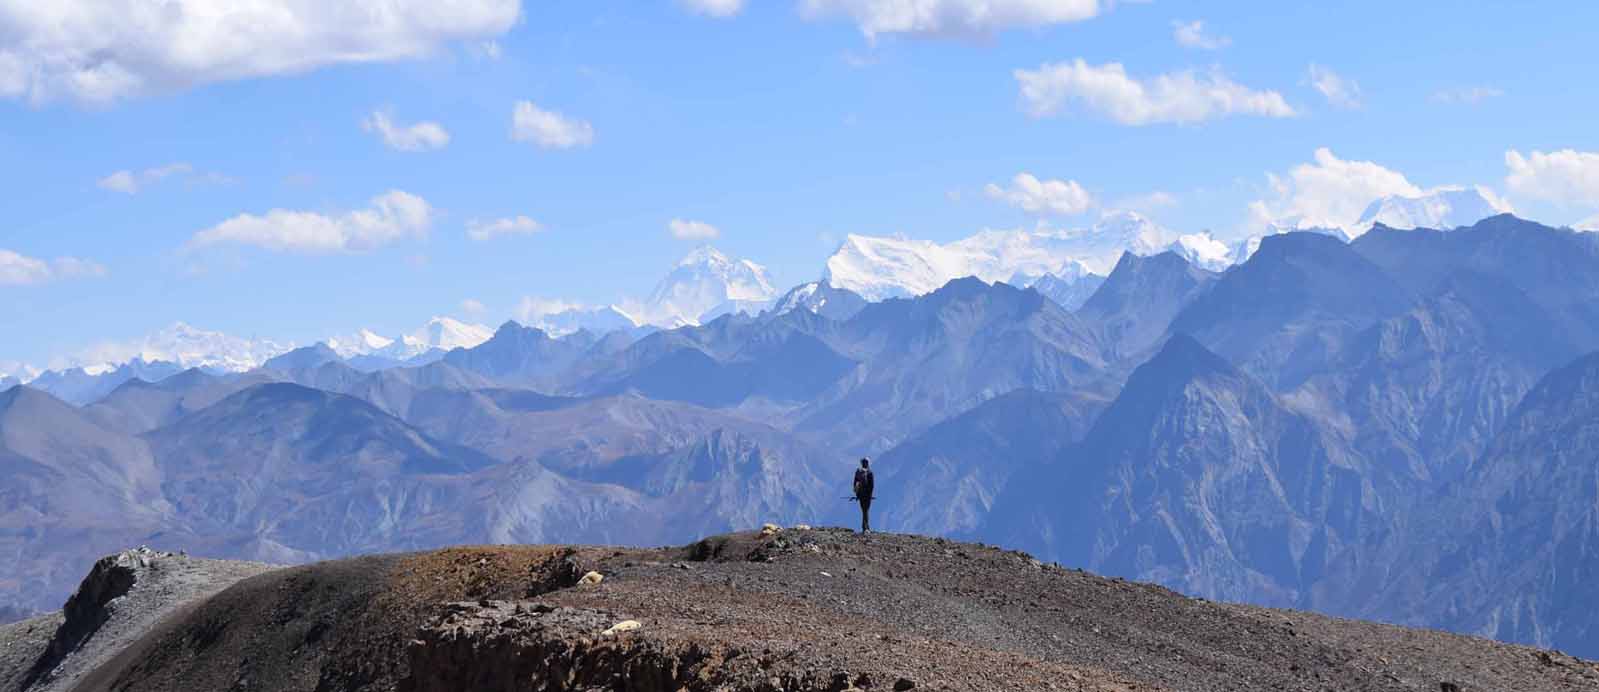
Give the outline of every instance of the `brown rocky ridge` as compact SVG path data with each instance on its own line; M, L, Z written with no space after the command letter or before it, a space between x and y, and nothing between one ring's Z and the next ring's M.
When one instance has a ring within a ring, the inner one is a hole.
M791 691L896 690L1599 690L1599 665L1561 654L1451 634L1187 598L1168 590L1040 563L1025 554L919 536L798 527L713 537L682 548L642 549L545 546L462 547L424 553L371 556L268 571L183 606L76 682L78 690L402 690L408 692L459 690Z

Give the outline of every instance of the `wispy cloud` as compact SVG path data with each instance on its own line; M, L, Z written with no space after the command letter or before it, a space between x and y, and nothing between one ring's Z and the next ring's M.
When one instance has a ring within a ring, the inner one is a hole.
M71 257L65 257L49 260L34 258L6 249L0 249L0 285L15 286L37 284L53 281L80 278L96 278L106 276L108 272L104 266L94 261Z
M1501 97L1505 93L1500 89L1488 86L1470 86L1437 90L1431 96L1431 100L1437 103L1474 105L1490 99Z
M306 211L275 209L263 215L241 214L195 234L186 246L191 249L227 244L254 246L274 251L313 254L369 251L404 239L425 237L432 222L433 208L421 197L400 190L392 190L372 199L368 207L335 215Z
M1114 204L1115 208L1135 211L1147 215L1157 210L1178 205L1178 199L1171 193L1157 190L1147 193L1134 195L1116 200Z
M1191 70L1158 75L1147 79L1132 78L1119 62L1093 66L1078 58L1072 62L1045 64L1035 70L1015 69L1023 109L1035 118L1059 115L1073 104L1123 125L1139 126L1160 123L1196 123L1227 116L1244 115L1278 118L1294 117L1297 113L1277 91L1252 89L1236 83L1219 71L1199 72Z
M1210 34L1206 32L1204 20L1194 20L1189 22L1173 21L1174 33L1174 39L1180 46L1205 50L1218 50L1229 46L1232 41L1229 37Z
M743 10L746 0L677 0L681 5L693 12L716 18L729 18L737 15Z
M544 226L535 220L525 215L488 220L478 220L474 219L467 222L467 234L473 241L484 241L507 235L531 235L545 230Z
M96 184L103 189L132 195L171 178L181 178L191 182L204 183L224 184L232 182L230 178L221 174L197 172L192 165L182 162L177 162L166 165L139 170L119 170L98 180Z
M1308 69L1310 84L1327 99L1330 104L1336 107L1348 109L1356 109L1362 107L1361 90L1358 82L1348 79L1325 67L1317 64L1311 64Z
M591 146L595 136L594 128L586 121L565 116L559 113L542 109L530 101L517 102L513 112L511 136L514 141L529 142L543 149L570 149Z
M693 220L673 219L667 223L668 232L675 238L682 240L708 240L718 238L721 233L717 227L701 221Z
M1081 21L1097 17L1109 4L1096 0L918 0L914 3L903 0L801 0L800 7L802 16L813 19L841 16L851 19L867 37L873 39L882 34L903 34L927 37L957 37L985 35L1008 29L1044 26Z
M1049 215L1073 215L1083 213L1095 205L1094 197L1081 185L1073 180L1041 180L1030 173L1022 172L1014 176L1008 189L992 183L985 186L984 191L987 196L1034 214Z
M365 131L378 134L380 138L390 149L406 152L422 152L443 149L450 141L450 134L437 122L425 121L409 125L404 125L394 122L389 112L380 110L374 112L361 123Z

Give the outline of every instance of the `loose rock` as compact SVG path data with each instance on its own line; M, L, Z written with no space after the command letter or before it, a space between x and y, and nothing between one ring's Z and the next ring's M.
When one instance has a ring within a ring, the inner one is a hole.
M615 636L621 633L635 631L641 628L642 624L636 620L625 620L615 624L601 633L602 636Z

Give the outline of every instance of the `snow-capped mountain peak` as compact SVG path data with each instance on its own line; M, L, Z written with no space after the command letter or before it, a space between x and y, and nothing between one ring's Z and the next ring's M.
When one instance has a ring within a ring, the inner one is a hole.
M1207 230L1196 233L1182 235L1170 245L1169 249L1197 267L1211 271L1222 271L1232 264L1232 250L1225 244L1217 240Z
M447 351L457 348L472 348L489 340L494 335L494 329L483 325L464 323L452 318L435 316L419 329L401 338L401 342L411 349L420 349L424 352L435 348Z
M389 347L396 343L394 339L381 336L368 329L363 328L351 335L329 338L323 342L342 358L350 358L355 356L373 354Z
M43 372L38 369L25 363L14 361L0 361L0 383L8 381L16 383L25 384L37 378ZM4 385L0 385L0 389L4 389Z
M1447 230L1472 225L1484 218L1514 211L1510 205L1491 190L1480 186L1469 187L1448 186L1431 189L1421 196L1411 197L1392 195L1378 199L1369 205L1353 229L1349 229L1354 236L1363 233L1378 222L1395 229L1406 230L1421 228Z
M988 282L1002 281L1025 285L1046 275L1062 277L1085 273L1106 276L1125 251L1147 256L1165 250L1176 235L1134 212L1108 212L1092 227L1066 230L985 230L967 238L946 244L900 238L850 235L827 261L824 280L872 300L929 293L958 277L973 276Z
M493 334L493 329L483 325L465 323L448 317L434 317L421 327L410 333L393 338L383 336L364 328L350 335L329 338L322 342L342 358L373 356L396 361L406 361L436 349L446 351L456 348L471 348L488 340Z
M265 339L245 338L197 328L182 322L177 322L167 328L138 339L122 342L108 342L90 348L75 357L52 364L52 370L76 367L111 369L118 365L138 359L147 362L167 361L185 368L196 367L229 372L240 372L252 369L269 359L293 349L293 343L283 344Z
M707 244L695 249L677 263L673 270L659 282L644 304L626 306L622 311L647 323L665 326L677 324L695 324L715 314L737 311L760 311L776 296L765 267L748 260L731 258Z

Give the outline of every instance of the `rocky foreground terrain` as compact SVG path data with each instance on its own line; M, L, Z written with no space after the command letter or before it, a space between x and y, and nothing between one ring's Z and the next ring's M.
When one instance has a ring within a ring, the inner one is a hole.
M1406 690L1599 690L1599 665L1563 654L1449 634L1187 598L1160 587L1100 577L1039 562L1025 554L917 536L771 527L663 549L532 546L463 547L423 553L372 556L280 569L249 563L221 563L150 551L132 551L102 560L62 613L0 627L0 692L15 690L526 690Z

